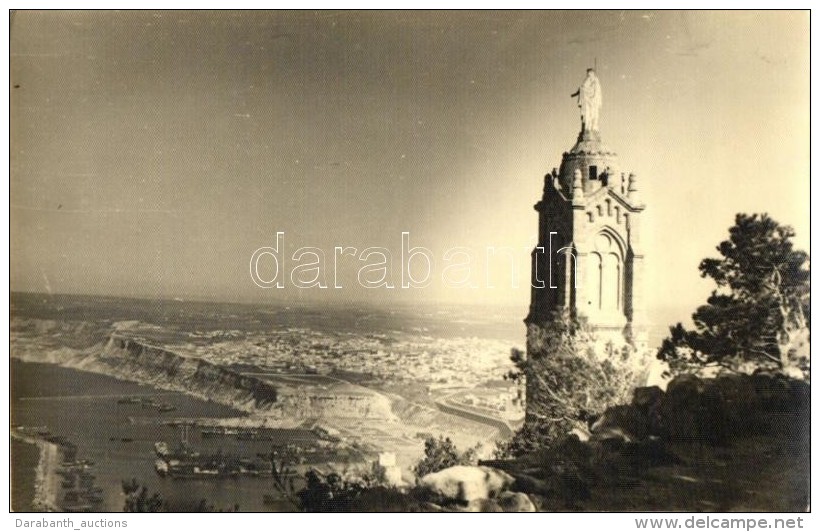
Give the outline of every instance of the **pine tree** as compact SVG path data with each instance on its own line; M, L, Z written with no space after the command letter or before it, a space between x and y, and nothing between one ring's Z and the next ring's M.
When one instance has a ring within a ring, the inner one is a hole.
M680 324L670 328L670 336L665 339L657 357L669 362L673 371L696 370L705 366L718 366L735 370L750 366L788 370L799 366L803 372L808 371L809 319L809 256L804 252L793 249L792 239L795 234L791 227L781 225L765 214L741 214L736 215L735 225L729 229L729 239L720 243L717 249L722 258L706 258L699 265L701 276L711 278L718 285L705 304L693 314L694 330L687 330Z

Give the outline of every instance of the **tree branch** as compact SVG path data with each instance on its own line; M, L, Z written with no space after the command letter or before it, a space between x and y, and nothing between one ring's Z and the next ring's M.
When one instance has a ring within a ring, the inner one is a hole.
M762 350L750 348L747 348L746 351L756 354L761 355L777 363L782 366L783 364L781 359L770 354Z

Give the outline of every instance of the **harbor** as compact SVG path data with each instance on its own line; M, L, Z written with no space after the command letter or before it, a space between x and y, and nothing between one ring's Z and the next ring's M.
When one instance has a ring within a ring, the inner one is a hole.
M18 436L39 449L40 457L36 475L36 501L38 510L121 511L125 502L122 483L134 479L151 493L158 493L168 500L180 502L206 500L221 508L231 508L238 503L244 511L266 511L279 508L292 509L278 494L272 479L273 464L287 464L292 478L300 477L311 467L328 468L335 464L366 465L372 457L368 451L311 421L303 427L281 428L247 426L241 413L223 405L101 375L50 365L12 360L12 371L23 377L28 387L12 390L12 422L17 426L30 427L25 433L18 431ZM174 407L173 417L154 405L166 403ZM13 482L27 482L23 474Z
M271 508L263 502L263 494L271 491L271 478L249 476L217 480L205 478L174 479L157 475L154 469L154 442L161 440L174 442L179 439L179 428L164 424L168 415L153 408L144 408L139 404L118 404L120 397L164 395L162 401L174 404L178 416L207 416L215 419L236 417L240 413L228 407L179 394L167 394L150 387L95 374L45 364L27 363L12 359L12 370L27 386L12 387L11 407L12 425L42 429L43 434L12 429L12 438L27 445L36 445L39 455L36 468L21 471L12 478L12 484L34 485L34 490L26 489L25 493L33 495L33 501L21 501L21 507L44 511L63 509L84 510L90 504L95 511L122 511L125 501L121 483L135 479L152 493L157 492L170 501L209 500L220 507L229 508L240 502L242 508L251 511L263 511ZM216 453L221 445L228 452L242 452L240 445L247 447L247 442L204 442L200 435L191 433L191 444L207 453ZM270 443L259 442L249 453L270 451ZM88 474L93 475L93 490L87 490ZM66 443L76 446L76 457L65 451L72 447ZM76 490L76 498L71 494L66 502L64 495ZM84 463L72 463L78 460L88 460Z
M11 438L37 447L40 452L39 461L35 471L34 496L31 505L32 509L39 511L58 512L85 512L100 511L104 498L103 489L95 484L96 477L93 473L94 462L87 459L78 459L76 446L61 436L54 435L45 427L33 427L19 426L10 429Z

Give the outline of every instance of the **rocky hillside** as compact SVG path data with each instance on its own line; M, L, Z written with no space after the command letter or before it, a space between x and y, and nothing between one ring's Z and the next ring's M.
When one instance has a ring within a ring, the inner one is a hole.
M611 408L585 433L568 435L554 445L515 459L479 461L479 466L456 465L423 476L413 485L368 487L367 479L316 476L299 495L304 511L481 512L582 511L783 512L808 511L809 497L809 421L810 383L791 379L781 375L730 375L709 380L685 375L672 380L665 392L656 387L636 389L632 403Z
M51 320L17 320L12 331L11 356L25 361L49 363L151 385L164 390L177 391L233 407L241 411L278 420L295 420L333 418L396 420L389 398L370 390L341 381L332 384L314 385L308 383L297 385L275 382L260 376L246 375L227 367L215 364L199 357L182 354L121 333L108 331L80 322L62 322Z
M710 380L685 375L674 379L665 392L656 387L636 389L632 404L610 408L592 427L590 436L586 442L575 435L569 436L553 447L513 460L484 462L515 477L511 490L528 494L540 511L805 511L808 506L809 482L810 384L776 375L729 375Z
M272 385L257 378L244 376L236 372L196 358L185 357L162 348L149 346L131 339L113 334L110 338L99 356L89 359L78 370L92 365L97 369L104 369L104 373L120 378L148 383L159 388L178 390L235 407L244 411L253 411L269 409L277 400L277 390Z

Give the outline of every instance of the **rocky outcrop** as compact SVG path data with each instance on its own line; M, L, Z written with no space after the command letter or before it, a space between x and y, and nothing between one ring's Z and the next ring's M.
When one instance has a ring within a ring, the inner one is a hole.
M734 374L706 380L693 375L683 375L671 380L665 393L657 387L635 389L632 404L610 407L592 427L591 441L617 439L627 442L641 441L651 437L672 441L696 441L717 444L738 436L753 434L764 434L784 428L779 426L782 416L793 417L807 412L810 398L810 386L806 381L790 379L781 375L767 374L746 375Z
M389 421L396 421L396 417L391 410L390 400L385 396L372 391L350 385L343 385L326 390L319 387L306 386L296 388L284 387L279 388L278 404L270 409L270 414L288 418L322 418L338 420L344 418L367 419L375 419Z
M443 470L426 475L419 480L416 493L424 502L433 506L432 511L457 512L535 512L536 508L532 501L526 494L509 490L515 479L504 471L486 466L453 466Z
M511 460L486 460L478 463L507 473L515 479L509 490L526 494L539 510L722 511L804 511L808 502L809 417L810 387L808 382L773 374L723 376L707 379L688 375L675 378L665 392L656 387L637 388L630 404L611 407L593 424L588 442L573 433L548 446ZM766 485L766 495L758 489Z
M277 389L272 385L258 378L246 376L197 358L183 356L159 347L150 346L129 338L113 334L100 355L83 365L105 369L104 373L117 377L147 383L162 389L180 390L190 394L232 406L244 411L269 410L277 401Z
M77 327L72 324L31 320L17 327L24 332L13 339L11 353L13 357L30 362L49 363L80 370L108 375L120 379L148 384L160 389L180 392L232 407L243 412L261 415L275 420L334 419L344 418L396 420L388 398L371 390L340 381L333 385L314 386L308 383L297 385L281 384L262 377L247 375L196 356L184 355L117 331L109 334L104 342L88 347L78 348L46 342L37 334L25 333L42 329L60 333L71 325L65 336L70 336Z
M511 513L515 513L536 512L536 507L527 495L517 492L507 491L500 494L496 500L498 504L504 512Z
M145 382L161 388L177 390L236 407L241 410L278 418L331 418L354 417L360 419L393 419L389 399L366 389L344 384L329 388L309 385L297 386L275 386L262 378L243 374L198 358L184 356L159 347L152 347L134 339L113 334L101 355L92 363L105 366L106 373L123 378Z
M442 499L467 503L475 500L493 498L511 485L514 479L505 472L484 466L454 466L426 475L419 480L419 485Z

